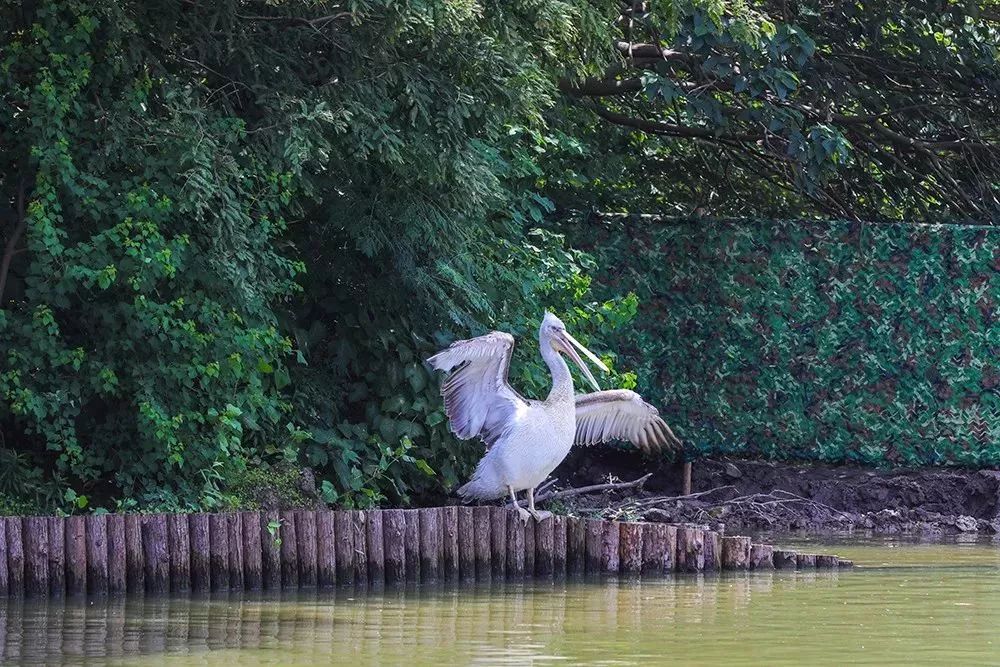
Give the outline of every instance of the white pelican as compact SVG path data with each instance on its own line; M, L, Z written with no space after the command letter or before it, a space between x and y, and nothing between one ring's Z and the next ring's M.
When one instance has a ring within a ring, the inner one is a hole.
M603 362L568 333L563 323L553 314L546 312L539 330L540 353L552 374L552 387L545 401L526 399L510 386L507 375L515 339L509 334L496 331L473 339L458 341L427 360L433 368L447 372L441 391L452 432L461 439L481 438L487 446L487 453L479 463L471 480L457 491L464 500L497 498L509 493L523 521L533 515L538 521L552 514L534 509L534 490L563 460L574 444L590 445L618 439L627 440L646 451L669 445L676 448L681 444L654 407L644 402L636 392L625 390L601 391L596 379L578 354L577 349L604 371L609 371ZM568 367L560 353L564 353L573 360L597 392L574 396L573 381ZM518 506L516 492L527 489L528 510Z

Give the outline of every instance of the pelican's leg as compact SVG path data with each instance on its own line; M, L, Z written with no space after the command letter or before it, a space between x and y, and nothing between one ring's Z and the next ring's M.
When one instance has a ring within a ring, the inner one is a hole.
M523 523L526 525L531 515L528 511L521 507L518 503L515 490L512 486L508 486L514 508L517 510Z
M542 511L536 510L534 503L534 488L529 488L527 492L529 503L528 511L538 522L548 518L552 517L552 513L548 511Z

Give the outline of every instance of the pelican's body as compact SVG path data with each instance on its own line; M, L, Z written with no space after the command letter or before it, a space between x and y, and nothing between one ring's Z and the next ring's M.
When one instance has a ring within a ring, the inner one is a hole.
M488 449L470 481L458 490L465 500L497 498L509 493L524 518L544 515L534 509L533 492L568 454L574 443L589 444L615 439L627 439L644 449L679 443L653 407L645 403L633 392L625 390L600 391L596 381L577 353L576 348L605 370L604 364L566 332L564 324L547 312L539 331L540 352L552 375L552 387L545 400L528 400L512 389L506 380L514 341L508 333L496 332L456 343L428 360L434 368L450 372L441 388L452 431L460 438L481 437ZM598 392L575 397L571 374L562 353L572 357ZM528 490L529 510L517 506L516 492Z

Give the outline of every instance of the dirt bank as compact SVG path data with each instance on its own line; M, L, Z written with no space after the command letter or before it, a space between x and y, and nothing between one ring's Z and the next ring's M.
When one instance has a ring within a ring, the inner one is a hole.
M669 464L652 465L637 454L596 448L574 452L554 473L560 487L581 487L616 480L629 481L651 473L641 488L551 500L584 511L604 510L603 514L662 521L724 524L728 532L753 530L870 531L881 533L1000 533L1000 470L925 469L880 471L856 466L786 464L732 459L703 460L693 464L692 497L681 498L681 467Z

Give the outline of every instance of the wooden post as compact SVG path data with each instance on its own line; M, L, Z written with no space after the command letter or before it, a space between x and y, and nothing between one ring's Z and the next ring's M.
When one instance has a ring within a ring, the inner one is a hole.
M751 546L750 559L750 569L755 570L765 570L774 569L773 556L773 547L770 545L754 544Z
M299 545L298 534L295 530L295 510L282 510L281 515L281 588L299 588ZM215 585L215 559L212 558L212 584ZM212 540L212 546L215 547L215 527L213 523Z
M458 535L459 567L460 577L465 580L475 579L476 573L476 546L473 507L468 507L457 507L458 517Z
M663 574L666 548L666 526L658 523L642 523L642 557L641 572L643 576L658 576Z
M491 554L491 515L489 506L478 506L473 508L476 572L477 579L488 580L492 575Z
M458 534L458 508L454 506L442 508L442 519L443 525L442 529L443 545L443 570L444 578L451 581L459 580L460 574L460 564Z
M261 540L260 517L259 512L243 512L241 516L241 521L243 561L244 568L243 573L244 586L246 590L260 590L263 586L262 544Z
M404 547L405 559L405 570L407 583L418 583L420 579L420 560L421 556L420 543L420 514L418 508L404 511L405 519L405 543Z
M208 514L190 514L188 518L188 539L190 547L189 570L193 591L205 592L211 590L211 551L210 520Z
M560 515L556 515L552 517L553 525L553 575L557 577L565 577L567 570L567 541L568 537L567 528L567 517Z
M524 546L524 576L530 578L536 576L536 536L535 521L530 518L526 524L520 523L520 529Z
M125 519L123 515L111 514L107 516L108 571L108 590L111 595L120 595L127 592L126 559L126 544Z
M366 548L368 564L367 577L370 584L377 585L383 584L385 580L384 528L383 527L383 514L379 509L366 512Z
M443 547L441 537L440 514L437 508L423 508L419 510L421 559L420 564L420 576L422 582L435 581L441 578L441 560L443 552Z
M678 527L673 525L666 525L666 551L664 557L664 573L670 573L676 572L678 568Z
M839 564L839 560L837 556L833 555L817 555L816 560L816 567L823 569L836 569Z
M744 570L749 569L751 556L751 540L749 537L737 536L727 536L722 538L722 568L728 570Z
M244 558L242 520L240 513L226 513L229 548L229 587L233 590L244 590Z
M85 516L71 516L66 518L65 527L66 586L68 594L75 595L85 594L87 590L86 543L85 533L86 529Z
M327 510L322 510L317 513L316 519L317 537L317 584L321 587L332 587L336 585L336 536L334 522L334 512Z
M635 522L622 522L619 526L619 571L626 576L637 576L641 574L643 563L643 524Z
M508 513L503 507L490 506L490 539L491 549L490 556L492 577L496 580L502 580L506 578L508 551L507 529Z
M298 567L300 587L315 588L318 582L318 558L317 549L318 543L316 519L316 511L300 510L295 513Z
M405 550L406 528L405 513L401 510L386 510L383 514L383 531L384 545L385 579L387 584L396 584L406 580L406 554Z
M507 512L507 523L506 530L508 538L508 546L506 568L506 574L509 579L522 579L525 574L525 536L524 527L518 512Z
M689 527L679 527L677 531L677 570L684 572L700 572L704 567L704 532L701 528Z
M363 587L367 585L368 581L368 557L366 532L367 516L366 512L357 510L351 513L354 548L354 585Z
M145 566L142 535L142 516L137 514L127 514L125 518L126 566L126 588L129 593L143 593L145 589ZM67 573L71 566L69 529L67 520L65 544L66 548L66 567ZM67 575L67 588L69 588L68 573Z
M722 564L722 535L718 532L713 530L703 529L704 550L703 571L720 571Z
M798 554L797 557L796 565L798 569L815 569L816 565L816 555L812 554Z
M586 526L583 519L576 517L568 517L567 522L567 549L566 564L567 574L571 576L578 576L584 574L586 550Z
M336 511L334 515L334 527L336 538L335 554L336 560L336 580L338 585L347 586L353 586L355 580L354 551L354 532L353 519L350 511Z
M190 535L190 521L189 516L181 514L172 514L167 516L168 539L170 559L169 566L171 592L182 592L190 590L192 580L191 565L191 559L192 553Z
M9 592L9 582L7 558L6 522L0 517L0 599L5 598ZM5 641L0 641L0 646L4 646Z
M108 567L107 530L106 515L87 515L86 520L87 583L88 595L108 595Z
M158 594L169 592L169 570L168 539L166 516L160 514L144 516L142 524L143 557L145 568L145 584L147 592ZM88 567L88 577L90 571Z
M604 521L602 529L601 566L601 572L613 574L620 572L620 524L616 521Z
M49 563L48 570L50 594L54 596L63 596L66 590L65 579L65 520L61 517L47 517L47 528L49 547ZM0 538L0 553L3 553L3 540ZM0 570L6 571L6 563L0 564ZM5 579L5 574L0 573L0 580ZM4 594L0 592L0 598Z
M684 462L682 473L682 495L690 495L692 492L692 462Z
M22 525L20 517L7 517L3 519L6 523L8 586L8 595L19 597L24 594L25 563L24 558Z
M541 521L529 521L529 526L534 522L535 532L535 577L552 577L554 569L554 532L553 517L548 517Z
M604 528L603 521L591 519L586 521L585 570L586 574L596 574L601 572L601 560L603 536Z
M797 553L794 551L773 549L773 564L776 569L795 569L797 566Z
M264 590L281 590L281 553L280 549L282 533L279 513L275 510L261 511L262 569Z
M224 514L214 513L209 516L210 553L210 568L211 590L216 591L229 589L229 535L227 522Z
M854 564L853 560L847 559L838 558L838 568L853 568Z
M47 520L43 517L25 517L22 522L24 559L25 563L25 574L24 583L26 595L34 597L43 597L49 594L49 580L48 567L49 561Z

